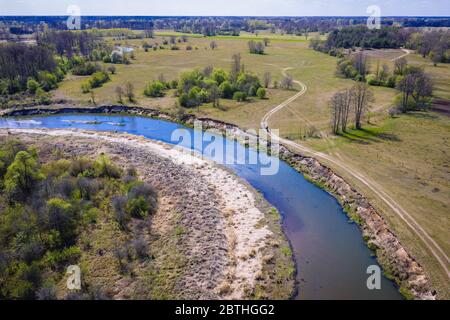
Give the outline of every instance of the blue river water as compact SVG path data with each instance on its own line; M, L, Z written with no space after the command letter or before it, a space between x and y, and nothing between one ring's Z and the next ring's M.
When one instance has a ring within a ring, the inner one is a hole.
M298 293L296 299L402 299L393 281L381 276L381 290L369 290L366 283L369 276L367 268L378 263L364 243L358 227L349 221L336 199L321 189L306 180L286 163L281 161L276 175L260 175L261 164L225 164L264 195L269 202L280 211L283 218L283 229L291 244L295 257L297 268ZM172 141L172 133L178 129L193 135L193 129L186 128L179 124L137 116L69 114L69 115L38 116L23 118L0 118L0 128L75 128L88 130L125 132L176 145L178 141ZM240 152L245 154L246 160L259 153L234 142L234 152L227 148L228 156L235 157ZM210 143L205 141L201 146L189 143L184 143L185 147L197 148L199 152ZM204 134L205 140L220 141L219 137L209 134ZM217 159L217 155L207 153L207 157L213 156ZM277 160L269 157L269 160Z

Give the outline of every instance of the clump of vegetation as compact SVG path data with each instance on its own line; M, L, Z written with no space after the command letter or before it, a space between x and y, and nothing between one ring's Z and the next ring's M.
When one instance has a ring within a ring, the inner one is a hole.
M248 42L249 49L250 53L255 54L264 54L265 50L265 46L263 42L256 42L252 40Z
M167 88L166 84L160 81L154 81L147 86L144 91L144 95L148 96L149 97L161 97L165 96L165 92L164 92Z
M98 88L102 86L107 82L110 81L110 76L107 72L103 71L98 71L100 72L95 72L91 77L86 83L82 84L82 88L81 88L83 93L87 93L91 91L91 89Z
M202 71L197 69L192 71L181 74L177 86L177 90L179 97L179 104L184 107L190 108L199 106L205 103L212 103L214 107L219 105L219 99L233 99L237 101L244 101L249 97L256 97L265 98L265 91L260 90L258 95L258 90L262 88L261 82L257 76L251 73L243 71L239 55L235 55L233 58L232 70L229 72L219 68L206 68Z
M133 172L126 175L104 155L94 161L83 158L69 160L62 158L42 164L39 158L37 150L28 148L18 140L6 140L0 148L0 299L54 299L56 295L54 287L62 278L68 265L78 264L85 248L81 246L80 236L95 226L100 220L109 219L109 211L116 211L115 219L119 227L127 229L127 221L134 219L143 219L155 212L157 204L157 195L153 188L139 180ZM132 244L137 257L145 257L146 244L137 238ZM116 202L122 196L125 200L123 204L125 221L117 217Z

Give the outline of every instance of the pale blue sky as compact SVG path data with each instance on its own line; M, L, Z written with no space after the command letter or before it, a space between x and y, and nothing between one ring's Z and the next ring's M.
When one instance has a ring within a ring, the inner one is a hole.
M170 15L224 16L228 15L233 16L324 16L330 15L345 16L367 16L367 7L371 5L378 5L381 9L381 14L385 16L401 15L406 16L450 16L450 0L104 0L0 0L0 15L66 15L68 5L78 5L81 9L82 15L149 15L153 16Z

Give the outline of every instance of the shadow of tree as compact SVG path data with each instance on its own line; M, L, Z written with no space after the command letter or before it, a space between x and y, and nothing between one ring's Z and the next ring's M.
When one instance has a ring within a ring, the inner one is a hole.
M363 129L349 131L341 135L341 136L351 142L356 143L367 145L373 143L379 143L383 141L390 141L399 142L402 140L398 136L392 133L382 132L377 132L373 130L367 130L369 129L361 128Z

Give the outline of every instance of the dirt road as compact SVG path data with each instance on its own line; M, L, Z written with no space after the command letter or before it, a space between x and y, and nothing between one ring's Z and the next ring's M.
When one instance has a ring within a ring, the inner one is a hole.
M417 222L411 215L407 212L393 199L385 192L383 187L340 160L321 152L317 152L310 148L303 145L274 135L269 126L269 121L271 117L297 99L306 94L308 89L306 85L299 81L294 81L302 89L293 96L271 110L264 116L261 122L261 127L266 131L268 135L279 139L280 143L293 151L297 151L301 154L309 155L319 160L325 160L331 163L337 168L349 175L364 185L372 191L374 195L387 205L417 236L426 246L445 271L450 280L449 265L450 261L448 256L440 246L436 242ZM406 54L395 59L398 59L411 53L410 50L402 49ZM283 70L284 74L287 68Z

